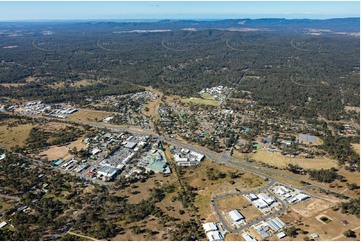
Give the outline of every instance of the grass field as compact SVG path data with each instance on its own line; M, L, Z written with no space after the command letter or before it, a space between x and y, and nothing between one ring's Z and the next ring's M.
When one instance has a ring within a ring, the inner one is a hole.
M303 168L308 169L328 169L332 167L338 167L338 162L335 160L330 159L322 157L310 159L295 157L297 158L292 158L284 156L279 153L272 153L267 151L263 149L261 149L254 153L251 157L252 159L266 163L270 165L276 166L281 168L285 167L289 164L296 164Z
M15 127L9 127L5 124L6 125L1 124L3 125L0 125L0 144L5 147L8 148L18 145L21 147L25 145L25 140L27 139L31 129L34 127L32 124L25 124L19 125Z
M213 96L208 93L204 93L200 94L202 98L212 100L216 99L213 97Z
M112 112L100 111L88 109L78 109L80 110L71 115L67 118L67 120L79 122L96 122L96 120L102 120L107 117L113 115L113 113Z
M181 99L181 102L186 103L191 103L201 105L202 105L219 106L221 102L216 100L210 100L199 98L184 98L186 99Z
M352 144L353 149L359 154L360 154L360 144Z

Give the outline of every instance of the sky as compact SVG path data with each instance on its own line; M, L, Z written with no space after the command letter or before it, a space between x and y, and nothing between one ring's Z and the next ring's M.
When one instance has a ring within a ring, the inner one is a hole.
M304 18L321 19L345 17L360 17L360 1L268 1L234 1L230 2L222 1L157 1L121 1L103 2L93 1L89 2L85 1L78 2L70 1L62 2L48 1L28 1L24 2L18 1L0 1L0 21L15 20L64 20L117 19L121 20L128 19L215 19L238 18L269 18L276 17L292 19L295 18Z

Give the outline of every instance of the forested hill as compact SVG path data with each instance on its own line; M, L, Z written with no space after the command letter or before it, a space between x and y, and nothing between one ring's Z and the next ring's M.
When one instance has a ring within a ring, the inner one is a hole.
M78 21L74 22L70 21L64 22L59 21L51 22L0 22L0 27L11 27L15 29L23 29L25 26L28 30L34 28L34 30L38 27L51 25L53 27L62 29L66 26L75 31L85 27L89 30L100 30L103 28L113 27L119 30L127 31L128 30L173 30L173 31L192 28L196 30L213 29L246 28L251 28L273 30L285 30L300 31L310 29L315 29L333 31L360 32L360 18L342 18L321 20L309 19L295 19L273 18L264 18L262 19L239 19L217 20L198 21L194 20L171 20L149 21L140 22L138 21L118 21L114 20L104 21Z

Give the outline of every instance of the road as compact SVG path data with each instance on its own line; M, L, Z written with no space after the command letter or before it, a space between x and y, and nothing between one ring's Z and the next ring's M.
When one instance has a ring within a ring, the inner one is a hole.
M131 127L116 127L114 126L110 127L102 123L96 124L89 122L78 123L81 124L87 124L95 127L102 128L106 128L111 129L115 131L119 131L123 132L128 131L133 133L137 135L152 135L153 137L179 147L186 149L190 149L203 154L208 158L214 162L225 165L232 168L249 172L265 178L271 179L287 186L301 190L305 189L303 187L299 187L273 177L273 175L282 177L298 182L302 183L302 180L291 175L285 174L278 171L263 167L257 166L253 164L243 160L239 160L225 154L220 154L203 147L196 145L183 143L183 141L181 141L167 137L161 136L157 134L150 130L141 130ZM328 193L338 194L342 196L342 194L315 184L309 184L307 187L320 189ZM325 199L324 197L316 195L308 191L303 192L307 194L321 199ZM232 162L241 165L242 167L235 165L229 162Z

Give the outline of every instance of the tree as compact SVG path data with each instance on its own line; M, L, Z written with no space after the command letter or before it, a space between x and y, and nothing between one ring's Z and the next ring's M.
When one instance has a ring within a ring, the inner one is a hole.
M343 233L345 237L349 237L348 238L350 237L355 238L356 237L356 233L353 231L349 229L350 230L348 230Z

